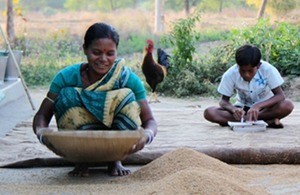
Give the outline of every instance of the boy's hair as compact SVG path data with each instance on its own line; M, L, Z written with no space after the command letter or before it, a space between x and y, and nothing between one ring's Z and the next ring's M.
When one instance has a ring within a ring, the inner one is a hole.
M115 28L105 23L96 23L94 24L88 28L84 37L84 45L86 48L91 44L93 40L97 39L106 38L113 40L116 45L116 47L118 47L119 41L119 35Z
M258 65L259 65L261 58L261 54L260 50L256 47L252 45L248 44L246 44L237 49L235 56L236 64L237 62L238 66L246 66L250 64L253 68L254 67Z

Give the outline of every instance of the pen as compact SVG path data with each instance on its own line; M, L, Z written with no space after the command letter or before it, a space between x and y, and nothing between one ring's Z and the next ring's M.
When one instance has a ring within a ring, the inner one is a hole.
M244 111L243 113L241 119L241 121L239 122L244 123ZM244 110L244 106L241 108Z
M241 123L244 123L244 115L242 115L241 119Z

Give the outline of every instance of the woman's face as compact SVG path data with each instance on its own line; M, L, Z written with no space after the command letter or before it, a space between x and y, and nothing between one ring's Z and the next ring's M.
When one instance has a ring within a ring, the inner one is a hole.
M110 70L115 61L117 57L117 48L115 43L112 39L106 38L101 38L99 39L95 39L88 47L84 47L84 52L87 57L88 62L89 66L93 71L91 71L95 73L102 77L104 75Z

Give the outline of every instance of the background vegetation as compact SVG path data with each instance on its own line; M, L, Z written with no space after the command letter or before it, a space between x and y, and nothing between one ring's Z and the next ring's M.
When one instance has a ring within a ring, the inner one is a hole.
M71 64L86 61L81 48L84 33L88 26L95 22L103 21L111 24L117 28L121 36L121 41L119 47L119 56L126 58L128 65L144 80L140 67L142 59L142 54L146 39L154 39L156 49L161 46L168 51L172 57L172 63L167 79L159 86L158 91L167 95L174 95L180 97L199 95L216 95L216 87L224 71L234 63L234 51L244 43L251 43L261 48L264 59L269 61L279 69L283 76L291 78L300 75L300 53L299 0L290 0L286 1L272 0L265 18L257 20L256 13L259 6L258 0L234 0L230 1L214 0L196 0L190 1L193 13L187 16L184 11L184 5L182 0L166 0L164 10L165 34L153 34L154 14L154 4L152 0L144 0L108 1L100 0L77 3L78 0L54 0L50 1L44 0L39 1L21 0L17 3L22 11L22 17L16 16L15 23L17 38L17 44L13 47L23 51L23 57L21 67L22 73L29 87L40 86L48 86L55 73L62 68ZM289 13L286 17L282 17L282 13ZM0 40L0 44L5 48L5 44Z

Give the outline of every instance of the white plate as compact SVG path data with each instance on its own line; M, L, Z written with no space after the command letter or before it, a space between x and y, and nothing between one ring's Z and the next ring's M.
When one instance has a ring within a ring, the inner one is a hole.
M252 122L246 121L248 122L233 122L229 121L228 124L231 128L233 131L240 132L257 132L266 131L266 128L268 124L265 121L261 120L257 120L259 121Z

